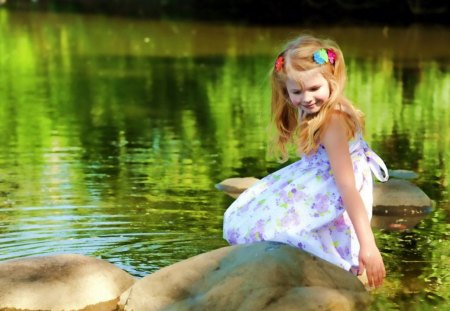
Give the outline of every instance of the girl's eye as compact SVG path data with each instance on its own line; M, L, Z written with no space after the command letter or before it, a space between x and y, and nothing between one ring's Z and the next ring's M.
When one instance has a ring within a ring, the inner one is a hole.
M313 91L316 91L321 87L315 86L317 87L313 87L309 90Z
M301 93L301 91L297 90L296 91L292 91L292 94L296 95L300 95Z

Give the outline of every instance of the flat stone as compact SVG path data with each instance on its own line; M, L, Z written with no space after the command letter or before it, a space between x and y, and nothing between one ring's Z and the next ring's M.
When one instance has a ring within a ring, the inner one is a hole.
M406 216L423 215L428 214L431 210L432 203L430 198L418 187L407 180L395 179L391 179L383 183L375 183L373 192L374 198L373 215Z
M87 309L92 311L97 310L113 310L117 307L118 297L135 282L135 278L109 262L103 260L76 254L65 254L49 256L24 258L0 262L0 310L78 310Z
M412 171L408 170L396 169L398 170L389 170L389 176L393 178L406 179L414 179L418 177L419 175L416 173Z
M164 268L141 279L120 297L119 310L146 310L185 311L189 310L206 311L252 310L263 311L308 310L364 310L371 300L362 283L350 273L315 256L288 245L274 242L260 242L252 244L229 246L198 255Z
M215 185L215 187L219 190L223 191L229 195L234 198L236 198L244 191L255 183L259 181L260 180L254 177L245 177L241 178L237 177L239 178L229 178Z
M380 210L380 213L387 214L391 212L390 208L386 213L386 208L391 207L405 207L405 210L400 210L398 209L392 210L392 213L405 214L429 213L432 203L430 199L419 187L406 180L398 179L390 179L386 182L382 183L374 182L374 199L373 204L374 210ZM245 177L243 178L232 178L226 179L220 183L216 184L216 188L236 198L244 191L258 181L259 179L252 177ZM417 209L412 209L413 207Z
M432 201L419 187L406 180L392 178L383 183L375 182L373 191L373 216L371 224L375 228L393 231L399 231L412 228L416 225L428 214L432 211ZM259 180L253 177L247 177L243 178L229 178L216 185L216 188L223 191L232 197L237 198L240 194Z

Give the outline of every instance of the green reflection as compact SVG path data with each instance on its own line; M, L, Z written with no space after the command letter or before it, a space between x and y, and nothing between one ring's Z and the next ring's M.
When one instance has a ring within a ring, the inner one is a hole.
M106 258L134 274L141 276L184 258L225 245L221 237L222 214L232 200L214 189L214 184L226 178L240 176L262 176L281 166L266 155L269 92L267 77L276 51L285 38L302 29L251 27L118 19L94 16L17 13L0 10L0 130L0 205L1 259L62 251L91 254ZM450 137L449 97L450 83L448 54L443 46L449 29L412 27L387 31L375 28L321 28L316 31L335 37L347 53L349 73L348 95L367 115L366 139L392 169L412 169L421 175L415 182L436 202L434 213L409 232L377 232L389 272L389 283L376 295L374 309L442 307L449 298L448 279L450 246L448 240ZM414 34L407 50L402 39L405 34ZM420 46L430 47L418 53Z

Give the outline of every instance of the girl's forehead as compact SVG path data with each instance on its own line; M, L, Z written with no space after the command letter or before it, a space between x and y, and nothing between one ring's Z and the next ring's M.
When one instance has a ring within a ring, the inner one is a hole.
M295 71L293 70L287 74L287 79L286 83L293 84L297 84L302 87L309 84L313 83L313 84L324 80L325 79L322 74L320 67L319 67L308 70L302 71Z

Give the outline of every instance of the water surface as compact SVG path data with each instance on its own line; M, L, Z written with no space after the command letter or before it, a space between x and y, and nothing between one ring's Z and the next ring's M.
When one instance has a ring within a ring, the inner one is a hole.
M0 260L55 253L79 253L103 258L140 277L188 257L227 245L221 237L223 212L233 200L215 189L215 184L229 177L262 176L283 166L268 156L266 151L270 96L267 77L274 58L285 41L303 31L313 31L299 27L256 27L190 22L150 21L87 15L10 12L0 8L0 236ZM433 199L433 212L410 230L374 230L384 257L388 272L387 284L375 293L374 310L443 310L449 297L450 245L449 238L450 115L449 102L450 86L448 38L450 30L441 26L417 26L405 28L316 27L312 33L337 39L344 51L349 72L347 94L367 116L366 140L391 169L405 169L417 172L420 176L413 181Z

